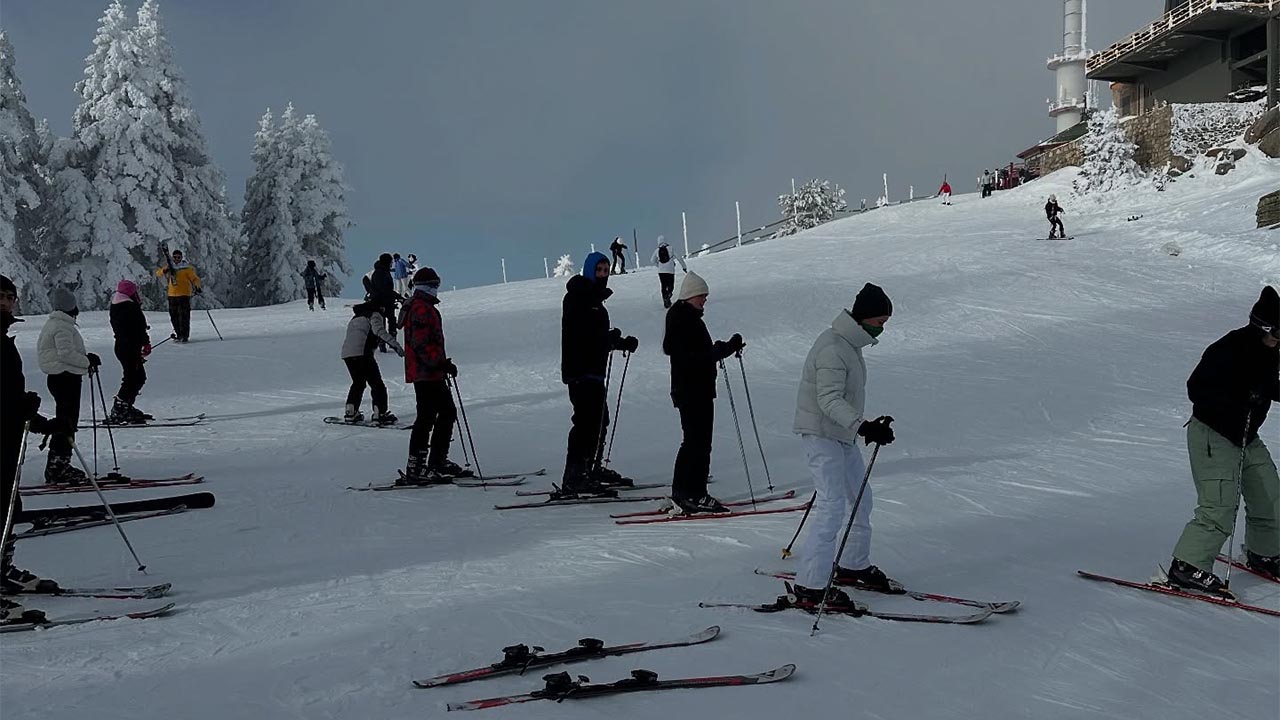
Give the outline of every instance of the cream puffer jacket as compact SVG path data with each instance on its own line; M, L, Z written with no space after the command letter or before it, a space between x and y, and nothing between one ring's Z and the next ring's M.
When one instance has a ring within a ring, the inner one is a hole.
M83 340L76 323L76 319L62 311L52 311L49 316L39 336L37 343L38 364L42 372L51 375L67 372L79 375L88 374L89 362Z
M814 435L846 443L856 442L857 431L864 419L866 367L861 348L878 343L844 310L833 320L831 327L820 334L806 357L799 389L793 431L799 434Z

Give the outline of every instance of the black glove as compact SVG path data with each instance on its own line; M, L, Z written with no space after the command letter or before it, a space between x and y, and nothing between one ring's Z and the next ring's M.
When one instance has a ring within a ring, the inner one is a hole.
M60 425L57 421L46 418L37 413L28 419L29 425L29 432L38 435L51 435L60 432Z
M450 359L446 357L442 369L448 377L456 377L458 373L458 369L455 363Z
M100 356L90 351L87 355L88 360L90 369L95 369L101 366L101 360Z
M741 351L745 346L745 342L740 334L735 333L730 339L727 344L731 353L736 353Z
M204 292L201 286L195 286L194 288L194 292L196 295L200 295Z
M638 348L639 342L637 338L633 336L628 336L619 341L617 348L625 352L634 353Z
M623 338L621 330L613 328L608 331L607 335L608 345L610 349L618 349Z
M882 446L891 444L895 438L891 425L893 418L889 416L881 416L873 421L863 421L856 434L863 437L867 445L874 443Z
M25 402L23 416L24 419L33 420L38 416L38 411L41 404L41 398L36 392L27 391L24 398Z

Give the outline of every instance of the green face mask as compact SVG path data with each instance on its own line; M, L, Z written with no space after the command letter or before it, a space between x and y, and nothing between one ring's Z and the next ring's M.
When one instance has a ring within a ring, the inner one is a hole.
M871 337L876 338L884 332L884 326L878 326L870 325L864 322L860 322L859 324Z

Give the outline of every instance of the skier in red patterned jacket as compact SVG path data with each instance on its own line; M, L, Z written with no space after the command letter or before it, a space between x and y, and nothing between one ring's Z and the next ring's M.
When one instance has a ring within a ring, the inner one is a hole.
M472 474L447 458L457 413L451 394L448 379L457 375L457 366L446 356L441 317L437 307L441 279L434 269L427 267L417 271L413 277L411 298L402 306L398 323L404 330L406 381L414 385L417 415L410 438L406 473L397 483L414 485L448 482L450 478Z

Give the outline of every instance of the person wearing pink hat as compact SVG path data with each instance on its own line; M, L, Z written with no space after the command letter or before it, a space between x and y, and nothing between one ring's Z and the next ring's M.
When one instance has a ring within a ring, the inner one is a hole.
M148 333L149 327L141 309L137 284L130 280L124 279L119 282L110 302L109 316L115 339L114 352L122 367L122 381L107 419L108 424L142 424L153 417L135 408L134 403L146 380L144 365L146 356L152 351Z

